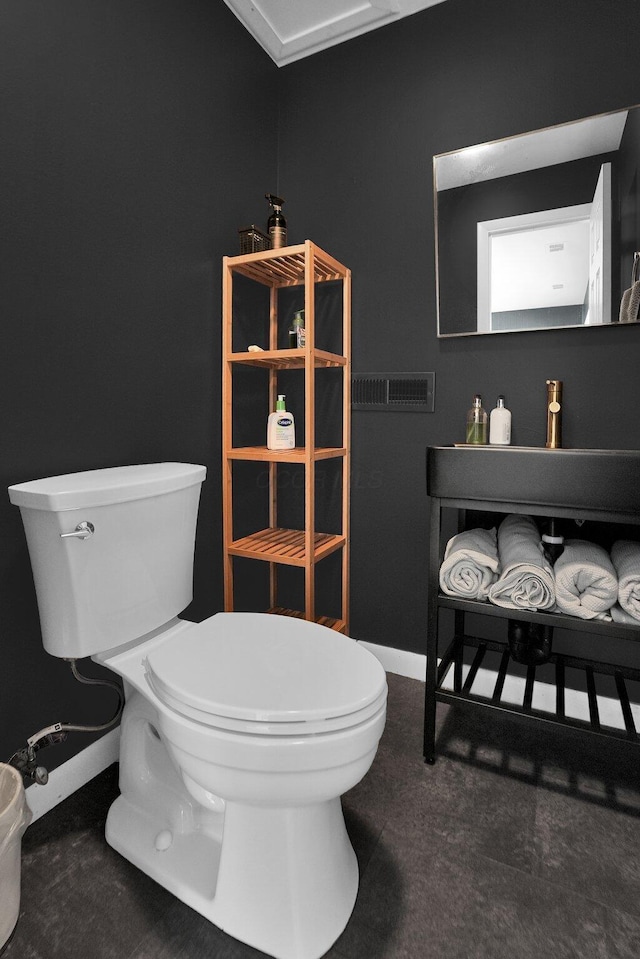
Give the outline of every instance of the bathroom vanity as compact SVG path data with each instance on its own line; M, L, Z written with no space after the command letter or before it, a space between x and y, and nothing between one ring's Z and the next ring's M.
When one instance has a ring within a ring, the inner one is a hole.
M476 513L489 520L484 525L498 526L503 516L509 513L595 524L614 538L640 538L640 488L640 451L584 450L478 446L446 446L427 449L427 492L430 499L430 534L427 611L427 671L425 691L424 761L435 762L435 710L438 701L502 711L540 722L640 744L640 714L629 691L640 692L640 656L627 655L614 662L611 649L640 641L640 626L579 618L557 613L505 609L492 604L444 595L439 589L439 571L447 536L476 525ZM564 638L556 647L583 647L596 655L584 656L553 650L546 664L525 666L515 663L505 640L498 638L508 619L541 624ZM584 689L586 715L573 708L575 677ZM492 618L493 629L479 629L475 614ZM473 631L490 634L493 638L472 635ZM455 528L446 533L453 516Z

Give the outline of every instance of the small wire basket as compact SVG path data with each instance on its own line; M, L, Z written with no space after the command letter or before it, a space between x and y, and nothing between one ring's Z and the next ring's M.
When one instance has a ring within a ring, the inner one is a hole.
M240 253L245 254L265 251L271 249L271 243L269 237L252 224L248 227L238 230L240 238Z

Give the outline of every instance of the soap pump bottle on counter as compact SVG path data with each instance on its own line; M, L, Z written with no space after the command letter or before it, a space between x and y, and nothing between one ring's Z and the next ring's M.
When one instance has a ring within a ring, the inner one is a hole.
M480 394L475 394L473 400L473 404L467 415L466 430L466 443L473 445L482 445L487 443L487 414L482 405L482 400Z
M269 414L267 425L267 448L271 450L286 450L295 448L295 428L293 415L286 410L285 395L278 395L275 411Z
M268 193L264 196L269 202L273 209L267 223L267 230L271 243L273 249L284 248L287 244L287 227L286 220L282 212L283 198L277 196L273 194Z
M511 437L511 412L505 408L505 396L499 395L497 399L497 406L491 411L489 423L489 443L495 445L510 445Z

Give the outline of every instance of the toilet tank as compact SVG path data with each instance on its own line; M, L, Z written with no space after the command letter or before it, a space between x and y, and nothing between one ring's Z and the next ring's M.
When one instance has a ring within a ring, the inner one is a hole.
M21 509L36 589L44 648L52 655L65 658L82 658L132 641L170 621L191 602L196 523L200 491L207 469L197 464L161 463L108 468L45 478L8 487L10 500ZM94 530L85 538L69 536L81 524L90 523Z

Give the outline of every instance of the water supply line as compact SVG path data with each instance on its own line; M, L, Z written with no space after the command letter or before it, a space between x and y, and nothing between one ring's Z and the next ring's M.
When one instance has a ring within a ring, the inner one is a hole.
M8 762L21 773L25 781L30 780L42 785L48 782L48 773L45 767L37 764L36 756L40 749L57 744L66 740L68 732L94 733L107 731L116 725L120 720L124 706L124 695L119 685L112 680L91 678L83 675L78 671L75 659L68 659L74 679L84 684L110 687L115 690L118 696L118 705L115 713L110 720L102 724L94 725L57 722L41 729L27 739L27 745L15 752Z

